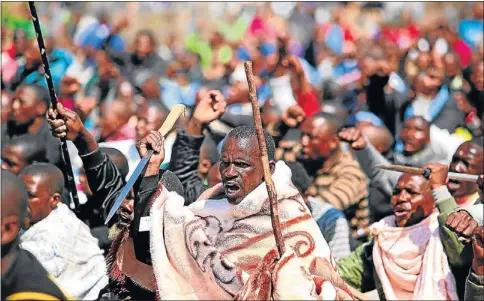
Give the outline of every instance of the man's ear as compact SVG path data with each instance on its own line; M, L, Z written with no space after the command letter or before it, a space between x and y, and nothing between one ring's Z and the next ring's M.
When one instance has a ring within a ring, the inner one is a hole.
M340 143L340 141L337 134L333 135L329 143L330 149L333 150L337 149L339 147Z
M274 174L275 170L275 168L276 162L274 160L270 160L272 161L269 161L269 166L271 174Z
M62 201L62 196L58 193L54 193L51 197L49 201L51 210L52 209L55 209L58 204L58 203Z
M45 116L47 112L48 108L47 104L45 102L41 101L40 100L36 107L37 115L41 116Z

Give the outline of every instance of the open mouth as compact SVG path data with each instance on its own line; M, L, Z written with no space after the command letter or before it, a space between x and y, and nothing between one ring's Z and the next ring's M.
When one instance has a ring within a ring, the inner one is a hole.
M396 217L400 217L404 216L408 214L410 210L407 210L409 209L405 207L407 206L399 205L394 207L394 210L393 210Z
M459 189L461 184L459 181L455 180L449 180L449 181L447 185L449 190L454 191Z
M240 190L240 189L239 185L233 182L227 182L225 185L225 190L227 197L235 196Z

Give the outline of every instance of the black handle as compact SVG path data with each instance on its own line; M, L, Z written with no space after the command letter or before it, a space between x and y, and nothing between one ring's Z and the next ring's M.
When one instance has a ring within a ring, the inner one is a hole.
M44 42L36 9L33 1L29 1L29 6L35 31L44 70L50 96L51 103L53 108L56 109L58 103L51 74L48 60L47 55L47 51ZM65 138L60 138L61 144L62 153L67 173L67 179L70 192L75 206L75 210L77 211L79 207L79 201L73 173L71 163Z

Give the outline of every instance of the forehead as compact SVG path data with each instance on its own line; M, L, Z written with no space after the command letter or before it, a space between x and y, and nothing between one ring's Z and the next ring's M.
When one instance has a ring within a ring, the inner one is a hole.
M256 137L251 137L249 138L230 138L225 141L223 145L222 152L221 154L223 158L243 158L247 160L259 160L259 155L258 142Z
M476 147L470 143L464 143L458 148L455 155L459 157L471 156L473 157L482 156L483 154L483 150Z
M2 156L12 158L17 158L15 157L23 158L23 148L19 145L14 145L10 144L5 146L2 152Z
M34 191L42 189L45 184L46 181L43 181L43 177L41 175L35 174L34 175L28 174L21 174L20 177L21 179L24 183L28 191Z
M29 87L20 87L22 88L18 88L15 94L16 99L17 98L21 98L24 101L32 102L32 103L37 101L37 96L35 90Z
M411 186L413 187L422 189L427 182L427 181L424 177L420 175L408 174L402 174L398 181L397 187L407 187Z
M303 123L300 128L301 132L305 134L315 135L322 136L328 136L330 131L330 126L328 122L328 121L323 118L313 117L312 117L303 122Z
M427 123L423 120L420 118L410 118L412 119L408 119L405 123L405 127L411 127L424 128L428 128Z

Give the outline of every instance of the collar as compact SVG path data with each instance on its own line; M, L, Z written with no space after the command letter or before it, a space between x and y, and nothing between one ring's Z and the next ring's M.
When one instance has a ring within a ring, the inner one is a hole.
M475 193L465 196L458 198L456 198L456 201L459 206L465 208L469 207L475 204L475 203L479 198L479 194L480 193L476 192Z

